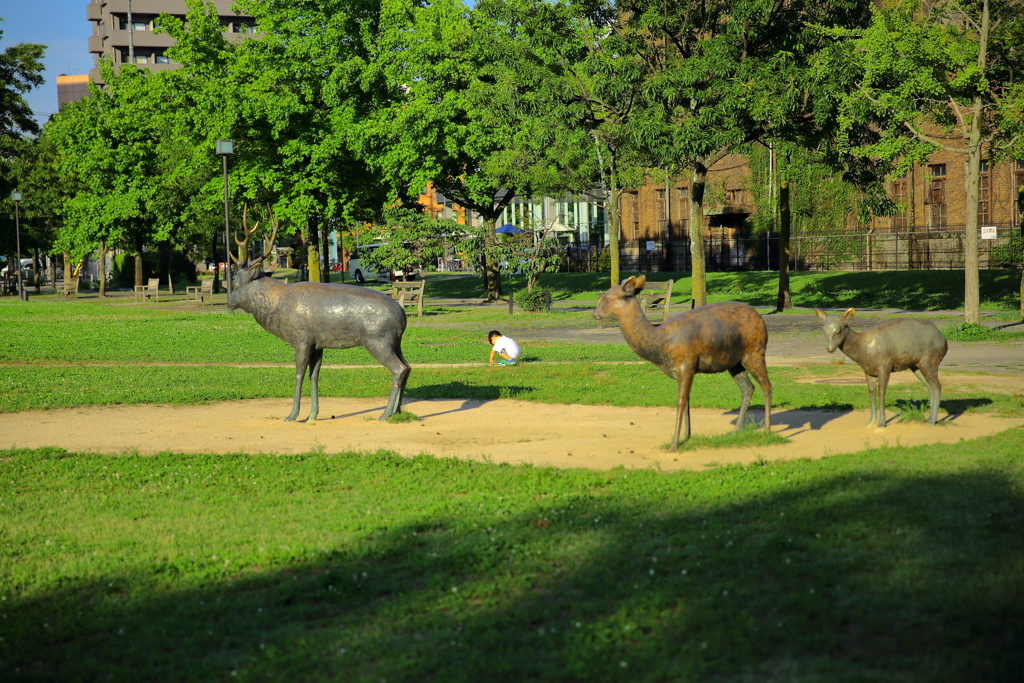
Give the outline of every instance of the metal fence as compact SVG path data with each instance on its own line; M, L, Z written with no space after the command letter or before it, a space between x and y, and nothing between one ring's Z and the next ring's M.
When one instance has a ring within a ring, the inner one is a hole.
M950 226L940 229L923 228L915 232L842 234L792 237L790 250L792 271L862 270L935 270L964 268L964 226ZM778 270L778 237L732 237L725 234L713 234L705 240L706 267L709 272L749 270ZM626 272L692 271L689 241L632 240L620 242L620 267ZM983 269L1024 267L1024 236L1019 228L1004 224L987 231L994 239L979 239L979 266ZM594 272L608 269L609 258L601 248L569 248L563 269L572 272Z

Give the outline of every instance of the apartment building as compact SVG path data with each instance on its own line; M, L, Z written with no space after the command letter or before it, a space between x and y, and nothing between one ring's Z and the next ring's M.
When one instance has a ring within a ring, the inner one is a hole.
M166 52L175 42L169 35L154 33L154 21L162 12L184 18L188 9L184 0L93 0L86 5L86 17L92 28L88 41L89 52L94 55L94 67L88 75L93 82L102 83L98 62L105 57L111 59L115 65L129 63L154 71L173 69L178 65L171 62ZM241 39L257 31L252 17L232 12L233 0L213 0L225 32L230 39Z

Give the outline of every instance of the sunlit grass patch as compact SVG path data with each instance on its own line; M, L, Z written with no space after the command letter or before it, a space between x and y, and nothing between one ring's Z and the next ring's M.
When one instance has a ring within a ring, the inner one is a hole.
M393 424L399 424L419 421L419 416L407 411L401 411L403 412L394 413L387 418L387 422Z

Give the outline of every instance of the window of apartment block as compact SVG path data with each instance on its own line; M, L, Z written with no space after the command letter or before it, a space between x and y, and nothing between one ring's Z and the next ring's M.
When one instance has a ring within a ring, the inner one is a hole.
M165 55L154 55L154 62L157 64L169 64L170 62L169 58Z
M931 181L928 194L930 226L934 228L945 228L947 223L947 212L945 191L946 181L946 164L934 164L929 166Z
M232 29L233 33L248 34L255 34L257 31L255 25L247 22L236 22L238 21L232 23Z
M891 226L893 230L905 230L908 225L908 194L907 173L905 172L895 179L892 184L892 197L894 202L902 207L899 213L895 214L891 218Z
M135 54L135 64L149 64L149 55L143 54Z
M633 224L633 238L637 239L639 235L640 225L640 221L639 196L638 192L633 192L628 194L629 200L630 212Z
M991 178L990 167L988 161L982 161L980 165L978 205L978 217L979 225L987 225L990 221Z

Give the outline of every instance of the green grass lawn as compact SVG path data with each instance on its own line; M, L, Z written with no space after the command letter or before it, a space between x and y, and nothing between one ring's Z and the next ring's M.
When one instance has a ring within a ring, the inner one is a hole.
M1024 430L1014 430L969 444L886 448L849 456L672 474L618 470L602 473L371 454L102 456L49 450L0 452L0 679L54 681L523 681L1013 681L1024 665Z
M964 285L962 271L867 271L863 272L838 272L792 273L791 290L794 305L800 307L896 308L914 310L957 310L963 308ZM774 308L778 290L778 273L757 271L750 272L711 273L707 275L709 301L742 301L755 306ZM985 310L1019 311L1021 272L1013 270L986 270L981 272L981 303ZM593 301L610 287L608 273L541 274L538 283L555 291L554 298ZM480 277L427 276L426 297L477 298L485 295ZM652 281L675 280L673 302L688 303L691 296L690 274L686 272L647 273ZM503 278L504 293L525 289L525 276ZM637 273L622 271L623 278Z
M302 455L96 455L47 449L0 451L0 680L56 681L710 681L1012 681L1024 667L1024 428L973 441L916 448L893 447L817 460L730 467L695 473L559 470L375 453L310 453ZM235 363L290 363L291 349L259 328L250 316L108 303L0 300L0 411L143 402L181 403L291 395L293 371L286 367L234 367ZM625 346L531 343L527 361L517 366L416 368L407 392L415 397L514 398L555 403L672 405L676 384L648 364L600 364L636 359ZM457 310L412 320L404 349L413 363L486 361L487 346L470 331L502 325L501 312ZM866 409L864 387L796 382L801 378L835 375L836 367L770 368L776 408ZM329 396L386 396L390 379L361 350L328 351L327 362L368 366L323 371L320 391ZM947 393L942 408L1024 415L1024 395ZM727 375L698 375L693 390L693 406L736 409L740 393ZM920 413L923 386L890 387L889 407ZM534 319L541 325L585 320L586 313L553 312Z

